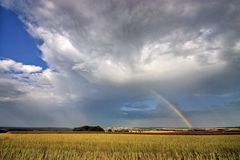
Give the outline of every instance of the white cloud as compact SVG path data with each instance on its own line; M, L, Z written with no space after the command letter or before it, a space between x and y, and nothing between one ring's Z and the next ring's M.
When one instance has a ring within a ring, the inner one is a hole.
M33 65L25 65L23 64L10 59L2 59L4 60L0 60L0 71L6 71L11 72L9 71L17 72L32 73L36 72L40 72L42 71L42 67Z

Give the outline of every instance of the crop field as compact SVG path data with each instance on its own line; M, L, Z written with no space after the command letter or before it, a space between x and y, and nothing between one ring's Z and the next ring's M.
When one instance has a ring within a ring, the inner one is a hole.
M0 160L94 160L98 159L109 160L151 160L174 159L231 159L233 160L240 159L240 135L182 135L152 135L130 134L0 134Z

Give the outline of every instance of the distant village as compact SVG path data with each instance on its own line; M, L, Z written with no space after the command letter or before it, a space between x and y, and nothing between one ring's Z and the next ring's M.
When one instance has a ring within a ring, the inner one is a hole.
M165 134L176 133L202 133L207 132L224 133L240 133L240 127L224 128L225 127L211 128L154 128L156 127L150 128L136 128L118 127L110 127L103 129L106 131L104 132L113 133L137 133L162 134L167 133Z
M99 126L90 126L86 125L84 126L73 128L50 128L52 127L44 128L38 128L18 127L0 127L0 133L20 133L24 132L31 133L44 133L48 132L53 133L83 133L85 132L114 134L120 133L129 134L156 134L171 135L169 134L178 135L198 135L219 134L240 134L240 127L231 127L201 128L171 128L151 127L145 127L147 128L139 127L131 127L133 128L127 127L109 127L103 128Z

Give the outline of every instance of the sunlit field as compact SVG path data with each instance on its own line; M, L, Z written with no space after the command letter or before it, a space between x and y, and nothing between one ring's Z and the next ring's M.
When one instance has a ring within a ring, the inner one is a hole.
M178 159L240 159L240 135L195 136L191 135L145 135L123 134L0 134L0 159L3 160L74 160L87 160L102 159L111 160L109 159L118 160L137 160Z

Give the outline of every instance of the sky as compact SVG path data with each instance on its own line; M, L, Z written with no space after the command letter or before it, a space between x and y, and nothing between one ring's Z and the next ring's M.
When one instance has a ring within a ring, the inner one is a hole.
M0 0L0 126L49 127L74 127L84 125L91 125L133 127L223 127L239 126L240 120L240 0L234 0L147 0L79 0L38 0Z

